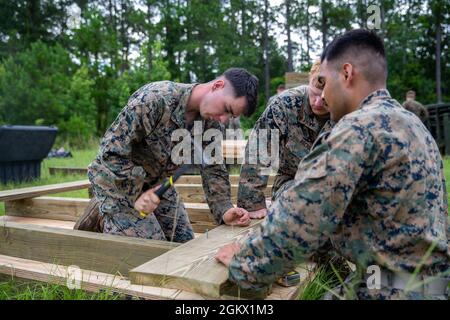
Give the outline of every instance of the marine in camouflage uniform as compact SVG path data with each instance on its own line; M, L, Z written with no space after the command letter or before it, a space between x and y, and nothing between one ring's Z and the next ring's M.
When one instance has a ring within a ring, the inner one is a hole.
M105 233L179 242L184 242L193 238L194 234L186 210L175 189L171 188L163 195L156 210L144 218L134 209L134 203L144 191L159 184L179 167L172 162L171 155L172 148L177 142L171 142L172 133L178 129L187 129L184 118L188 100L195 85L164 81L147 84L132 95L127 104L107 131L102 140L98 157L88 166L88 176L93 188L94 197L91 204L91 209L98 210L103 220L103 232ZM223 214L233 206L230 200L230 186L228 172L223 164L199 166L206 199L216 222L221 224ZM223 126L216 121L202 120L203 130L213 128L223 130ZM192 135L195 128L189 128Z
M329 118L329 114L319 117L313 113L309 101L308 86L304 85L286 90L270 99L267 107L254 126L252 134L257 135L260 129L274 129L279 130L280 143L279 148L279 166L272 189L272 199L275 199L276 195L284 189L283 185L294 179L299 163L309 152L314 142L321 131L329 131L332 127L332 122ZM247 162L241 166L237 205L249 211L256 211L266 207L264 191L267 186L269 176L261 173L264 169L269 168L271 164L264 165L259 160L257 164L251 164ZM268 134L267 146L269 155L271 145L270 134ZM249 144L247 144L245 153L249 155Z
M374 91L362 101L359 108L341 118L330 133L324 133L319 137L312 150L299 165L294 184L277 198L270 208L266 219L240 243L240 249L229 262L229 279L243 288L258 290L272 283L285 272L290 270L298 263L306 260L329 239L339 254L355 264L364 272L369 265L377 265L390 272L412 274L416 269L420 270L418 276L440 276L440 281L449 276L450 260L447 192L444 179L443 164L438 148L432 136L419 119L391 98L387 89ZM443 294L431 296L417 288L409 291L383 286L379 289L368 289L363 280L356 278L357 282L354 288L357 298L396 299L446 298Z

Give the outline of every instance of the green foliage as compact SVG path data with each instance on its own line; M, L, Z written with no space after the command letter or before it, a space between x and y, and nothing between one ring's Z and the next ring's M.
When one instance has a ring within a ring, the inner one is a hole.
M149 63L148 58L148 50L147 46L144 46L139 57L136 62L136 67L131 70L127 70L111 83L107 93L111 105L113 106L109 113L109 123L112 122L120 111L126 104L131 94L148 82L158 81L170 79L170 74L168 70L168 63L163 60L161 54L161 42L154 42L152 49L153 59ZM151 63L151 68L149 73L148 64Z
M59 127L62 132L61 136L67 140L72 140L72 143L80 147L84 147L92 134L92 128L95 128L96 112L97 111L92 97L92 89L94 82L89 78L87 66L83 66L75 72L72 78L69 89L67 103L68 107L66 110L64 117L67 121L60 122Z
M266 10L264 0L227 1L129 0L113 1L105 0L61 1L39 0L0 0L0 118L0 124L31 124L56 125L60 128L58 140L82 147L88 137L101 136L126 103L131 93L149 81L168 80L183 82L200 82L209 81L230 67L245 67L260 78L260 100L254 116L242 120L243 128L251 128L265 107L269 96L275 94L275 84L283 77L286 70L287 45L280 45L279 37L290 25L295 70L307 71L312 61L335 36L351 28L366 27L369 16L367 9L372 4L379 6L382 17L380 35L384 38L389 66L388 89L395 98L402 101L407 90L415 90L419 101L425 104L436 102L436 37L438 26L442 32L441 43L441 81L443 101L448 101L450 97L448 81L450 74L449 62L450 30L448 20L450 13L450 2L433 0L382 0L367 1L315 0L283 1L277 6L272 5ZM69 7L78 5L81 13L78 25L68 25ZM265 56L265 35L268 35L268 45L270 78L266 79L264 72ZM270 81L270 92L266 95L264 90L266 81ZM269 25L267 31L264 22L267 13ZM287 5L291 16L285 21Z
M38 119L43 119L43 123L50 125L56 125L64 113L66 107L67 95L73 70L73 65L66 50L58 45L50 47L39 41L32 44L29 49L13 57L8 58L3 64L0 76L0 111L1 117L5 122L13 124L33 124Z
M84 66L78 68L71 60L68 52L59 45L49 46L39 41L32 44L29 49L13 57L8 58L0 67L0 117L3 123L12 124L37 125L46 125L57 126L59 130L59 136L81 146L92 134L92 129L95 125L95 105L91 95L93 82L88 75L88 69Z

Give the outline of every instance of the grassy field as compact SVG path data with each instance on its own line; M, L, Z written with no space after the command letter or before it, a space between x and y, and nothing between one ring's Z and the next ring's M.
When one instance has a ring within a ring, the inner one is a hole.
M61 299L72 300L87 300L91 299L100 300L110 300L123 299L124 297L104 292L93 294L80 290L71 290L64 286L56 285L45 283L36 283L19 281L3 278L4 280L0 282L0 300L8 299L21 300L57 300ZM97 152L96 147L88 150L72 150L73 158L57 159L47 159L43 161L41 172L41 179L32 182L17 184L0 185L0 190L5 190L9 189L66 182L86 179L86 175L50 175L48 168L57 166L64 167L86 167L94 158ZM337 277L332 270L325 269L321 269L316 275L315 279L308 284L299 297L299 299L312 300L320 298L326 292L326 288L330 288L337 284ZM87 190L79 190L57 194L53 196L71 197L88 198ZM444 162L447 190L450 190L450 158L445 158ZM0 202L0 215L4 215L4 204Z

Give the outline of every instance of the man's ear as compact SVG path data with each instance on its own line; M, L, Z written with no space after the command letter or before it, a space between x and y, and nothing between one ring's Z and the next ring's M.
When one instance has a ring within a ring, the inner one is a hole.
M222 79L217 79L219 80L215 80L212 86L212 91L216 91L215 90L224 88L225 84L225 81Z
M343 63L342 71L344 79L347 84L351 82L354 76L354 70L353 65L349 63L345 63L344 65Z

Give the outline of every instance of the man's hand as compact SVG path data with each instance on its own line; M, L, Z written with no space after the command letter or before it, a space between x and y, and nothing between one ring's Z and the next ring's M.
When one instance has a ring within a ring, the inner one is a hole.
M228 267L234 255L240 251L240 247L238 243L234 242L226 245L220 248L217 252L215 256L215 259L223 264L227 267Z
M228 225L233 226L246 226L250 224L250 218L249 213L245 209L239 208L230 208L230 209L226 211L223 217L223 221Z
M249 212L249 215L251 219L260 219L264 218L267 214L267 210L268 209L264 208L259 210Z
M159 185L149 190L148 190L141 195L139 197L136 201L134 207L138 212L142 212L146 214L150 214L151 213L156 209L160 202L160 200L158 196L154 193L160 186Z

